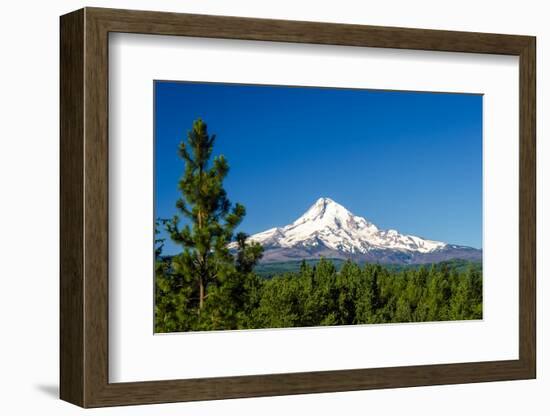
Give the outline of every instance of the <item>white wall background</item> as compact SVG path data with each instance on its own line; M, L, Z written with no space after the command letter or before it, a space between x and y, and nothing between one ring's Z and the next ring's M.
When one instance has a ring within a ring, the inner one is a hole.
M88 414L117 415L226 415L335 414L344 411L349 415L371 413L421 415L514 414L547 415L549 410L550 366L544 350L549 333L543 326L549 312L544 303L550 296L544 280L548 262L544 257L544 244L550 237L550 227L541 214L550 208L547 194L543 189L550 171L542 165L550 163L550 146L544 140L545 103L550 97L546 63L550 53L550 29L545 2L533 0L514 1L492 0L483 2L466 0L448 2L423 0L373 2L309 0L235 0L222 2L214 0L160 0L82 1L54 0L46 2L20 0L3 4L0 20L2 60L0 64L0 185L2 200L0 206L1 254L0 319L1 323L0 362L0 409L2 414L47 414L64 415L81 414L83 410L58 400L58 190L58 120L59 54L58 16L83 6L96 6L303 20L536 35L538 43L538 214L538 277L539 355L537 380L330 394L325 394L89 410Z

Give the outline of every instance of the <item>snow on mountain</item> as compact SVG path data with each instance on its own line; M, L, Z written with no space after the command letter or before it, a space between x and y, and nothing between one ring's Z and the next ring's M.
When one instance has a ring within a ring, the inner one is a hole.
M428 240L417 236L400 234L397 230L382 230L364 218L353 214L344 207L329 198L319 198L301 217L288 226L273 228L251 236L248 239L264 245L264 261L281 261L294 259L328 257L339 258L350 258L388 263L402 263L440 261L440 259L458 258L477 259L481 257L480 250L447 244L439 241ZM235 242L229 248L236 248Z
M423 239L419 237L401 234L394 230L382 230L364 218L354 215L344 207L329 198L319 198L303 215L291 224L280 228L273 228L251 236L250 239L265 246L294 247L298 246L313 247L323 244L327 248L347 253L365 253L374 249L389 249L414 251L425 253L439 249L447 245L442 242Z

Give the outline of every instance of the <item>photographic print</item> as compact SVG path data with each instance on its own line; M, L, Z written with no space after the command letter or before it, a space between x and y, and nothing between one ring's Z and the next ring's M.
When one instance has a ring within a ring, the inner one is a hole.
M483 96L479 94L167 81L154 81L155 242L155 333L474 320L483 318L482 286L482 118Z

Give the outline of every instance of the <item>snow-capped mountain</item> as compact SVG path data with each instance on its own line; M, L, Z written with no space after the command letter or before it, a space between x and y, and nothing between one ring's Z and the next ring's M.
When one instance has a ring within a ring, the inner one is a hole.
M260 243L264 248L263 262L270 262L307 259L323 257L330 258L353 259L357 261L366 261L397 264L428 263L458 258L472 260L481 260L481 251L473 248L448 244L443 242L430 240L415 236L401 234L395 230L382 230L364 218L353 214L344 207L329 198L320 198L299 218L291 224L283 227L273 228L249 237L250 240ZM235 248L234 243L229 247Z

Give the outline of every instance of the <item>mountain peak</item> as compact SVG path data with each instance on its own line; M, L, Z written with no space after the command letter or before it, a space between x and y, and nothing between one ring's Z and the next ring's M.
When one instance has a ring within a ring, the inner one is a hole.
M307 222L315 221L332 222L336 220L342 222L346 222L354 215L344 207L328 197L322 197L317 200L301 217L294 221L293 225L298 225Z
M313 205L325 205L333 203L337 204L336 203L336 202L330 198L328 197L322 197L318 199L317 200Z
M315 211L326 211L328 207L332 207L335 209L341 209L347 211L343 206L337 203L333 200L330 198L326 197L322 197L318 199L317 199L314 204L310 206L310 208L306 212L314 210Z

